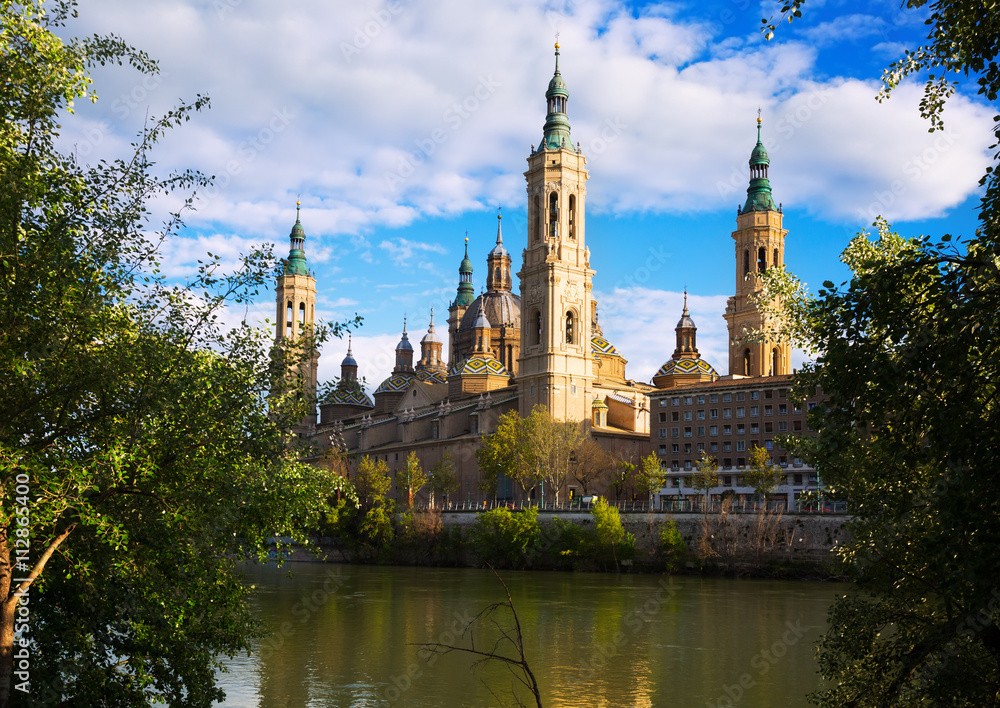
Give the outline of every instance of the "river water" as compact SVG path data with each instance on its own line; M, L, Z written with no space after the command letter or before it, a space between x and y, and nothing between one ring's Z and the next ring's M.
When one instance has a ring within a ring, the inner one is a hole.
M645 706L770 708L808 706L805 695L818 687L813 647L825 625L828 605L846 586L840 584L664 576L503 571L521 622L526 659L537 677L544 707L593 706ZM246 577L258 588L254 604L274 635L258 643L253 654L233 659L221 680L230 708L370 707L435 708L499 706L491 691L513 706L511 675L497 664L472 671L473 658L465 654L431 656L416 645L427 642L462 644L461 631L486 605L507 600L502 587L489 570L357 566L293 563L284 568L250 567ZM476 635L478 649L497 635L482 627ZM502 628L512 628L509 614L496 615ZM520 699L533 706L533 699L521 689Z

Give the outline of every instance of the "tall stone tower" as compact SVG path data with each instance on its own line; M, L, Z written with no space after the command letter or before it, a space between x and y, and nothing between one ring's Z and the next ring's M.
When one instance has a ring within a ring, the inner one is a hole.
M545 405L554 416L566 420L585 420L591 418L591 388L594 376L591 347L593 271L589 268L589 252L585 244L586 158L572 142L566 110L568 91L559 70L559 43L555 47L555 70L546 92L547 112L541 144L527 157L528 232L522 267L519 274L522 304L520 366L518 376L521 415L526 416L535 404Z
M300 219L301 202L297 202L296 221L290 232L290 249L288 258L284 260L282 271L277 280L276 306L277 310L275 339L276 345L286 338L295 340L312 328L315 321L316 280L308 270L304 248L305 234ZM300 375L304 377L303 393L311 399L316 397L319 352L313 348L300 369ZM316 425L317 417L314 404L309 413L292 431L299 435L308 434Z
M456 294L456 298L449 307L449 316L447 321L449 329L449 347L448 370L452 369L459 363L461 358L458 351L459 343L458 331L460 322L468 309L475 299L475 293L472 281L473 267L468 255L468 235L465 239L465 252L459 268L459 283Z
M761 118L757 116L758 140L749 160L750 178L746 203L738 210L737 230L731 233L735 243L736 269L736 294L728 300L725 316L730 340L729 355L729 374L758 377L791 373L790 360L791 349L788 341L740 342L747 332L765 327L764 316L750 300L750 296L761 288L756 277L770 267L783 265L785 231L782 227L783 213L773 200L768 175L769 158L761 140Z

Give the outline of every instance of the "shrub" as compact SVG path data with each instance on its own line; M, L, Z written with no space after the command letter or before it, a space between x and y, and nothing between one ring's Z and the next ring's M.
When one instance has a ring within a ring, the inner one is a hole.
M470 531L470 537L473 548L481 560L496 567L521 568L527 564L527 551L536 547L539 538L540 528L537 518L537 510L533 509L523 512L513 513L509 510L501 508L479 514Z

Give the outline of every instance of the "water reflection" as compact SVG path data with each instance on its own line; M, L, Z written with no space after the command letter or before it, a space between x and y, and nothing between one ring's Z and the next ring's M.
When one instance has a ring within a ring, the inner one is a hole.
M825 612L840 585L631 575L508 572L504 574L521 619L527 656L542 688L544 706L556 708L567 706L807 706L804 695L817 687L812 647L825 623ZM259 643L253 656L237 658L223 678L227 707L288 708L306 706L394 706L412 708L496 705L486 685L509 698L512 680L504 670L469 671L474 660L466 655L426 656L415 645L426 642L456 643L467 622L488 604L506 599L491 572L467 569L390 568L294 564L292 577L273 567L248 567L247 578L259 588L254 605L275 635Z

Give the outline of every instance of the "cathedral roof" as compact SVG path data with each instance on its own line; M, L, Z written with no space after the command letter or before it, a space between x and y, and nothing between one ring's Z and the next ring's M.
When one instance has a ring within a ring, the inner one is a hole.
M305 233L300 221L300 202L297 202L296 221L292 228L289 236L290 240L290 249L288 257L284 262L284 274L289 275L308 275L308 271L304 247Z
M600 354L608 356L613 356L623 358L615 346L611 344L608 340L601 336L596 335L591 338L592 350L594 355Z
M433 309L432 307L430 322L427 333L425 335L421 340L421 344L428 343L441 343L441 339L437 335L435 331L433 317Z
M685 289L684 296L684 302L682 315L676 327L677 328L695 328L695 325L690 315L687 304L687 293Z
M450 376L461 375L492 374L506 376L510 376L503 364L494 358L480 358L476 357L466 359L455 366L449 373Z
M496 243L495 247L491 251L488 258L495 258L510 257L509 252L504 248L501 229L501 215L498 211L498 227Z
M470 306L461 319L459 326L459 332L474 329L481 305L483 313L493 328L506 324L511 325L519 332L521 324L521 301L519 296L507 291L493 291L480 295Z
M669 375L679 375L702 374L710 376L717 376L718 374L710 364L701 358L687 358L685 359L672 359L664 364L655 374L654 378Z
M420 381L433 384L447 384L447 378L443 373L424 370L416 371L416 378Z
M414 375L411 373L394 374L382 382L376 390L374 394L387 393L397 393L405 391Z
M771 187L768 177L769 158L761 139L761 127L762 121L759 115L757 119L758 139L752 153L749 162L751 176L747 192L747 198L741 211L777 211L777 207L773 201Z
M323 403L325 405L351 405L362 406L368 408L373 408L374 404L370 398L361 390L349 388L338 388L331 392L326 398Z
M409 342L406 327L406 320L404 317L404 327L401 339L396 348L396 351L413 351L413 345Z

